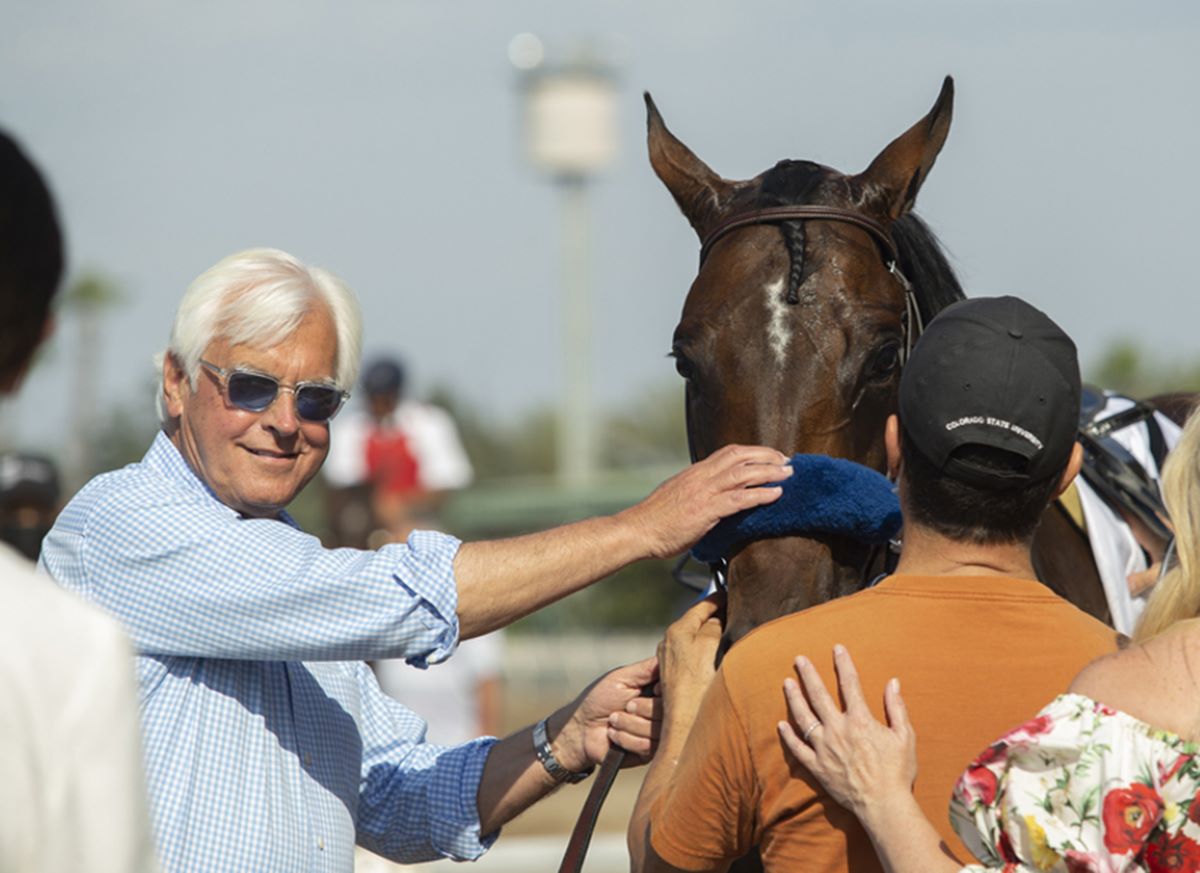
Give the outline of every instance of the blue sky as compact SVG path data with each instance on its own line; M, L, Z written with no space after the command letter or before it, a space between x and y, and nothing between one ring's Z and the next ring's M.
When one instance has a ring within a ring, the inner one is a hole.
M6 0L0 8L0 123L21 138L51 176L68 227L72 270L101 270L123 286L129 298L106 318L101 371L104 401L150 406L151 357L164 344L177 301L190 280L226 253L271 244L335 271L357 289L366 315L368 351L399 350L410 359L418 387L442 383L502 419L554 400L560 388L560 200L552 185L528 166L519 147L519 90L505 50L516 32L538 33L554 60L586 41L618 68L620 155L592 187L593 380L598 403L611 406L674 377L665 352L696 262L696 239L645 161L642 89L651 90L670 127L716 170L729 178L750 177L785 157L813 159L849 172L861 170L882 146L928 110L946 73L957 79L956 119L917 208L946 244L970 294L1018 293L1045 309L1075 336L1087 363L1115 337L1136 337L1163 356L1195 357L1200 298L1193 281L1200 182L1191 167L1200 154L1200 11L1191 3L928 0L905 2L498 2L145 0ZM8 439L51 446L61 440L68 413L73 326L68 320L20 399L5 414Z

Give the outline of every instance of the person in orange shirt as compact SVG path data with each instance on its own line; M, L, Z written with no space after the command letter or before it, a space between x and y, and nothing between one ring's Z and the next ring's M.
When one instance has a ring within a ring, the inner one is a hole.
M711 669L720 625L715 605L703 602L672 627L659 653L665 694L660 749L645 778L628 832L634 872L722 870L757 846L767 871L834 873L881 870L870 839L857 820L788 754L777 727L788 711L779 686L800 651L830 683L833 645L843 643L852 650L865 687L876 688L903 674L908 712L917 732L920 775L913 790L918 804L937 825L942 851L964 861L970 857L945 820L945 801L962 768L986 744L1063 690L1085 663L1116 649L1116 633L1037 583L1029 548L1043 510L1078 472L1082 451L1074 440L1081 384L1074 343L1046 315L1014 297L970 299L948 308L927 326L902 374L898 416L890 416L885 430L889 472L897 478L905 523L903 551L895 573L862 592L768 623L741 639L714 673ZM816 722L795 727L801 736L821 729Z
M1174 524L1174 553L1136 628L1133 645L1086 667L1067 689L1026 722L984 747L962 774L949 801L950 821L979 862L966 870L1193 871L1200 869L1200 634L1200 574L1196 573L1200 538L1200 413L1193 412L1163 470L1164 501ZM794 678L784 682L793 722L780 722L780 735L790 750L836 799L863 821L888 873L957 873L962 867L940 854L937 833L909 793L917 767L914 736L897 683L885 689L886 727L869 716L850 654L844 648L835 653L845 713L804 659L796 663L808 700ZM792 726L817 720L822 725L803 741Z

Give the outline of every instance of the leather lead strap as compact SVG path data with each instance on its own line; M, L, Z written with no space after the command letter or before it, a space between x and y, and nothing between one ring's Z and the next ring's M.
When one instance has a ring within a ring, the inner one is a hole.
M580 873L598 818L600 810L610 791L627 753L617 746L612 746L601 764L570 838L559 868L559 873Z

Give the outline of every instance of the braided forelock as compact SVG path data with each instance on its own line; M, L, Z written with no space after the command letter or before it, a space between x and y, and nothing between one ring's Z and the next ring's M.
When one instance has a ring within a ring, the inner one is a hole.
M780 224L790 261L787 284L786 299L787 304L795 305L799 303L799 288L803 282L805 263L804 255L806 238L803 221L787 221Z
M765 207L799 205L811 201L815 191L825 177L826 169L810 161L783 160L763 174L757 205ZM780 222L780 227L790 261L785 293L786 303L799 304L799 289L804 280L806 235L803 220Z

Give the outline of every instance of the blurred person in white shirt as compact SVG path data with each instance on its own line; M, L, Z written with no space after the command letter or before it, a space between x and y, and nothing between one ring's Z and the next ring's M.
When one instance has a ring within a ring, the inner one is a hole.
M78 600L35 572L27 558L7 544L0 544L0 755L0 869L9 873L140 873L157 869L148 817L138 735L138 710L130 645L117 623L98 609ZM0 131L0 394L15 393L35 351L50 330L52 301L63 272L62 239L52 198L38 171L10 136Z

